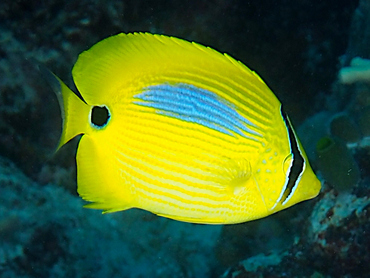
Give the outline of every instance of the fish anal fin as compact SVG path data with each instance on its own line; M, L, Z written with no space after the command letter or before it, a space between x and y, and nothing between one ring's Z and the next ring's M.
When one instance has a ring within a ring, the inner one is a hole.
M184 222L200 224L225 224L225 220L223 218L219 217L220 218L215 217L209 218L203 218L189 217L173 215L166 214L160 213L156 213L156 215L163 217L169 218L175 220Z
M126 210L132 208L132 207L128 205L122 204L119 205L114 207L108 208L107 203L106 203L92 202L94 203L90 203L83 206L84 208L93 209L103 210L103 214L108 213L112 213L114 212Z
M115 158L112 154L111 148L109 140L100 140L99 136L91 137L93 136L85 135L80 139L77 155L77 173L78 193L83 199L92 203L85 205L86 208L99 209L104 210L104 213L113 212L128 209L133 207L133 197L130 193L129 186L121 176L117 170L118 166Z

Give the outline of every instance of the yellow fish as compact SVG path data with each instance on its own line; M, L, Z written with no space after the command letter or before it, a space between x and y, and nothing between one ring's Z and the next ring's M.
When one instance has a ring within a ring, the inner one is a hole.
M86 207L112 212L134 208L148 210L158 215L186 222L213 224L225 224L245 222L266 216L318 195L321 185L310 167L307 157L279 101L257 74L226 54L222 54L208 47L171 37L146 33L118 34L103 40L81 54L72 71L73 78L80 95L76 95L59 79L57 94L61 104L64 125L59 147L78 135L82 133L77 152L77 176L78 192L82 198L90 202Z

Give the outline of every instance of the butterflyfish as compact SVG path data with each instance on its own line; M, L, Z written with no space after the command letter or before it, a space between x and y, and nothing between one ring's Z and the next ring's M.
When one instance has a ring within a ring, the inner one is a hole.
M56 76L56 89L62 111L63 129L58 149L77 135L81 135L76 156L78 194L89 203L85 207L113 212L136 208L146 210L158 215L185 222L212 224L228 224L245 222L267 216L318 195L321 185L310 166L307 157L286 113L278 99L258 75L240 62L209 47L169 36L146 33L117 34L107 38L80 54L71 72L78 92L73 92Z

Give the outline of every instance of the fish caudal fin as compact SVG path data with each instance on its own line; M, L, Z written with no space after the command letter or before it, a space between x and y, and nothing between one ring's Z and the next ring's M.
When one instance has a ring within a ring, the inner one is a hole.
M59 82L53 82L52 87L58 98L60 106L63 122L63 128L62 133L57 149L58 150L66 143L72 139L76 136L85 132L88 128L88 118L90 111L90 106L88 105L82 100L71 90L56 76L52 73L53 77Z
M60 107L61 114L63 122L63 128L61 137L58 145L55 151L57 151L66 143L72 139L77 135L85 133L87 129L88 119L90 111L90 106L86 104L86 102L80 98L71 90L54 74L42 64L35 62L36 67L39 71L41 75L47 82L56 95L57 96Z

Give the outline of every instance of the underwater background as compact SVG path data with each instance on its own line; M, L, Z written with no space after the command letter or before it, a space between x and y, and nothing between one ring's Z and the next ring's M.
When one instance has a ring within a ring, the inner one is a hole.
M370 277L370 0L350 1L286 0L270 1L212 0L166 1L162 0L134 1L74 1L56 0L42 1L2 0L0 4L0 277L261 277ZM295 127L312 165L323 186L318 197L263 219L236 225L215 226L184 223L158 217L148 212L132 209L127 211L102 215L100 211L84 209L82 200L77 196L75 155L78 138L54 155L61 131L61 118L57 99L48 85L35 70L36 61L45 65L73 88L71 70L80 53L102 39L118 33L139 31L170 35L201 43L227 53L257 72L279 98Z

